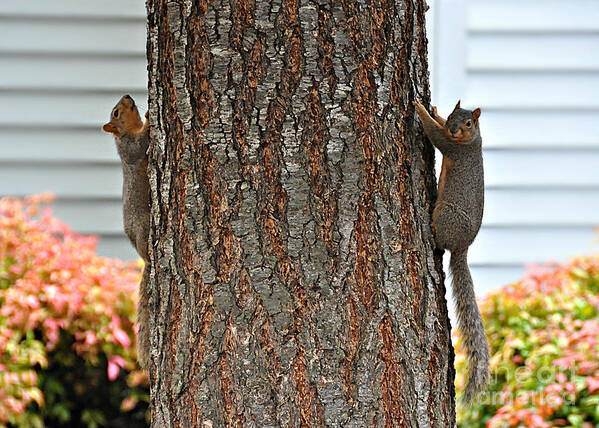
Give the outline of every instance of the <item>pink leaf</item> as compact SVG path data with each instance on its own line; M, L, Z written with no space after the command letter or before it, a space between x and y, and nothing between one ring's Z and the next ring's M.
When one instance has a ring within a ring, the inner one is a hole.
M136 398L129 396L124 399L121 404L121 410L126 412L130 411L134 409L138 401Z
M118 355L114 355L109 359L107 368L109 380L114 381L117 377L121 368L124 368L126 364L124 358Z
M93 331L87 331L85 334L85 344L91 346L96 345L94 344L98 343L98 339L96 335Z
M570 357L563 357L553 361L553 365L556 366L566 368L568 369L573 367L575 360L574 358Z
M120 369L118 365L114 363L111 358L108 362L108 366L107 371L108 377L110 381L114 381L117 377L119 373Z
M113 333L115 340L119 343L125 348L130 348L128 347L132 344L129 337L123 330L119 329L115 329Z
M586 378L586 382L588 389L589 393L593 393L599 390L599 378L595 377L588 377Z
M110 358L111 362L112 361L120 367L123 368L126 366L126 360L122 357L119 355L115 355Z

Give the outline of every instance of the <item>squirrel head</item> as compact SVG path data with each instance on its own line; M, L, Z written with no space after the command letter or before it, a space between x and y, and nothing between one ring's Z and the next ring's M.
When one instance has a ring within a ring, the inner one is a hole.
M111 113L109 122L103 125L102 129L106 132L112 134L117 137L128 134L134 134L140 131L143 126L143 123L141 119L137 108L135 102L130 95L124 95L112 110Z
M465 143L469 142L480 135L478 118L479 119L482 109L478 108L472 111L460 108L460 101L458 101L452 113L448 117L445 125L449 134L454 141Z

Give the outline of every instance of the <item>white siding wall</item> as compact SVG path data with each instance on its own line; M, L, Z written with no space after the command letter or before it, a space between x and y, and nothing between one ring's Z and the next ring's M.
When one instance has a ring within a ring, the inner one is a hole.
M34 1L0 0L0 195L24 195L48 191L56 193L55 213L79 232L99 234L101 238L99 248L101 254L131 259L136 256L122 232L121 195L121 170L113 139L100 130L117 100L125 93L130 93L142 107L146 107L145 9L143 0L78 0Z
M599 223L599 2L590 0L436 0L435 59L434 79L436 90L434 100L444 114L449 113L459 97L463 106L483 108L481 119L486 175L486 205L483 227L470 252L470 262L478 291L482 292L518 278L525 264L565 259L574 255L596 251L594 227Z
M479 292L518 278L526 263L560 259L593 250L594 228L599 222L599 2L594 0L428 0L432 7L428 14L433 96L441 113L446 115L460 97L464 106L481 106L487 187L484 226L470 253L471 264ZM122 233L120 167L112 138L99 130L113 105L123 93L130 93L142 107L146 107L145 13L143 0L38 0L32 1L0 0L0 195L22 195L51 190L57 194L55 213L80 232L100 234L100 253L125 258L136 257Z

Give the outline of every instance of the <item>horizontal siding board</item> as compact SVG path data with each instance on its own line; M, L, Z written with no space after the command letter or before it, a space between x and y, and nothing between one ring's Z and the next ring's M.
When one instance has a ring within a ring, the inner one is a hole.
M503 286L514 283L525 277L529 270L535 264L523 265L524 264L495 266L485 265L474 265L470 262L470 269L476 292L477 298L481 299L490 292L496 292ZM452 297L449 293L447 296L451 314L455 314L455 305ZM445 272L449 272L449 257L447 254L444 259L444 266ZM452 278L448 277L446 284L449 285Z
M530 0L526 1L516 0L468 0L467 5L467 29L471 31L534 32L599 32L599 3L595 0L578 0L565 2L561 0Z
M475 103L483 107L482 126L487 186L484 226L470 251L472 272L478 294L520 278L526 263L540 263L593 251L596 237L592 229L599 219L599 135L597 128L599 106L599 57L592 54L599 38L599 2L574 0L566 5L560 0L499 1L467 1L465 41L465 64L465 90L460 92L465 105ZM98 254L130 260L138 258L122 231L121 192L122 176L112 138L99 130L122 93L131 93L144 112L146 107L145 16L143 1L106 0L99 2L64 0L54 1L0 2L0 117L0 194L24 195L49 190L59 195L54 205L55 214L79 232L99 234ZM443 90L449 83L439 76L438 86Z
M56 200L50 205L55 216L79 233L86 234L123 235L122 203L120 199L100 199L99 200L87 199Z
M53 128L47 129L0 129L0 162L47 161L51 162L58 161L118 162L118 156L113 137L101 131L101 124L97 124L94 128L88 129Z
M577 255L591 253L597 250L597 235L593 227L485 227L480 231L469 252L469 262L475 265L481 264L488 265L516 265L528 263L544 263L554 260L564 260Z
M137 260L139 257L124 234L119 236L107 235L99 235L99 240L97 248L97 254L102 256L116 258L123 260Z
M544 73L524 72L520 73L510 72L471 72L468 76L468 85L464 101L468 104L478 103L483 107L506 107L527 108L544 107L591 108L599 109L599 72L582 72L578 73L566 72L552 72Z
M4 88L49 89L77 89L92 90L96 89L143 92L147 85L146 59L142 57L119 57L110 59L94 57L49 56L0 55L0 89Z
M507 151L488 151L484 153L485 183L488 188L503 187L524 188L528 187L561 188L599 188L599 175L598 171L599 159L599 151L594 150L558 151L543 150Z
M599 134L597 130L599 115L599 56L594 53L599 51L599 2L592 0L573 0L565 3L560 0L473 0L462 2L442 0L452 12L437 16L443 22L452 22L454 28L437 44L444 54L438 57L463 68L456 73L438 75L438 88L462 88L454 94L467 107L482 107L481 127L485 152L486 203L483 227L471 248L469 257L476 289L479 296L491 289L520 278L527 263L543 263L597 251L597 237L593 229L599 222ZM446 97L439 109L445 116L454 105ZM454 18L462 13L466 18L465 24ZM449 65L440 63L439 70Z
M595 34L484 34L474 34L469 37L467 45L467 66L469 71L492 70L534 70L541 72L556 70L578 71L585 70L595 71L599 70L599 55L591 55L590 52L599 51L599 33Z
M584 226L593 227L599 225L599 188L593 189L564 190L549 188L551 189L487 189L485 196L485 213L482 226L528 226L535 227L540 225L561 227L566 226Z
M112 55L123 54L131 55L135 54L145 56L145 46L146 40L145 21L135 22L108 20L97 20L92 24L82 20L69 20L10 18L0 16L0 52L17 53L57 53L108 54Z
M26 126L40 126L44 125L69 127L74 126L85 126L100 127L108 120L111 110L123 94L123 91L88 92L73 92L53 91L49 92L35 91L28 92L18 91L0 91L0 125L11 126L19 125ZM131 91L129 92L143 112L147 107L147 96L146 92Z
M599 111L586 111L582 110L566 111L559 109L549 111L529 110L517 109L499 111L495 110L483 110L481 117L481 132L483 136L483 144L485 148L500 147L551 147L568 149L574 147L599 147L599 132L597 132L597 121L599 117Z
M513 283L517 281L525 274L526 270L524 266L471 266L471 274L476 291L477 297L481 298L492 291L496 291L501 287L507 284Z
M112 107L124 93L130 93L140 106L143 114L147 105L147 78L145 52L146 36L144 3L137 0L105 0L101 2L73 0L34 0L26 2L14 1L0 2L0 140L0 195L24 196L49 190L58 196L52 205L55 215L81 234L96 234L100 237L98 254L130 260L138 258L123 232L121 192L122 172L112 137L101 132L100 126L107 121Z
M145 20L146 16L144 2L139 0L112 0L92 1L88 0L84 1L78 0L41 0L13 1L10 0L6 1L0 1L0 16L29 17L74 17L81 18L90 17L109 18L113 19L132 18L141 20Z
M116 163L108 164L75 164L61 163L57 164L17 163L12 162L0 164L0 195L21 196L43 192L53 192L59 197L63 196L87 198L94 197L102 197L115 198L121 196L122 188L122 173L120 164Z

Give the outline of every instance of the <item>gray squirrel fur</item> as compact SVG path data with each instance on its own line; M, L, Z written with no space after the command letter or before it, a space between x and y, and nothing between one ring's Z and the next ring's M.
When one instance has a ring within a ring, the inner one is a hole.
M453 291L462 345L466 350L468 362L468 379L463 395L464 402L470 402L485 388L489 380L489 349L482 320L476 303L472 280L467 262L467 253L481 226L484 201L484 180L482 150L482 140L479 127L480 108L472 111L461 109L459 101L446 121L437 114L436 108L432 107L434 118L430 116L422 104L416 101L415 105L426 135L433 145L443 153L443 164L438 187L438 195L433 214L433 228L437 247L451 251L450 263Z
M137 336L137 348L138 360L143 369L148 367L150 350L149 333L149 293L148 286L150 270L149 249L148 245L150 221L150 190L147 169L148 165L149 127L146 112L146 123L142 122L137 108L134 101L129 95L124 95L112 110L109 122L102 127L104 131L113 134L122 165L123 171L123 207L124 229L127 236L139 255L144 260L144 268L140 285L137 318L139 325L139 330Z

